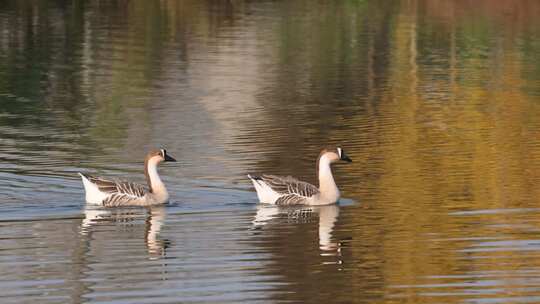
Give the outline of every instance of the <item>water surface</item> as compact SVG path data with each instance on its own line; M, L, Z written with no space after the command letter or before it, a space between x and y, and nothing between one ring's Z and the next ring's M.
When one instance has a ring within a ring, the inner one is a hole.
M532 303L540 301L540 162L540 4L535 1L236 1L2 1L0 7L0 303L189 303L194 302L301 303ZM315 183L315 160L322 146L340 144L355 162L333 167L344 198L338 206L287 208L260 206L245 174L252 172L292 175ZM164 207L105 209L86 207L78 171L143 182L142 161L148 149L164 147L180 162L159 167L171 195L171 203Z

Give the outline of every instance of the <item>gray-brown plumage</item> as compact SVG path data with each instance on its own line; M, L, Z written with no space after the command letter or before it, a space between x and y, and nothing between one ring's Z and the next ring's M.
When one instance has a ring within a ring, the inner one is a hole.
M317 161L317 171L319 179L319 188L306 182L301 181L289 176L284 177L272 175L248 175L252 182L257 192L258 197L261 202L279 205L323 205L335 203L340 198L340 193L333 178L330 166L333 163L341 160L351 162L351 160L340 147L335 148L327 148L322 150Z
M301 181L290 176L282 177L283 176L268 175L264 174L259 176L249 175L251 179L258 183L263 183L277 193L282 195L274 201L276 205L292 205L305 204L307 199L319 193L319 189L315 186L306 182Z
M80 173L84 176L92 183L98 187L101 192L111 194L102 200L103 206L110 207L116 207L120 206L133 204L133 201L140 200L143 198L148 191L145 186L131 182L110 180L105 179L84 174Z
M151 151L147 156L145 160L145 175L147 180L148 188L142 185L130 182L112 180L79 173L83 181L86 194L86 200L88 203L100 205L108 207L129 206L147 206L151 205L162 204L168 201L168 193L157 172L157 165L163 161L175 161L173 158L166 154L166 150L161 150Z

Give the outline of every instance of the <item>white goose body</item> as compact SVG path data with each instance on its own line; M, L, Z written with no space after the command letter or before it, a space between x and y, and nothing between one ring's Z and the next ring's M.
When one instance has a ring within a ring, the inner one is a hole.
M157 166L161 161L176 161L166 153L164 149L156 151L153 151L148 154L145 160L145 172L148 185L148 189L142 185L129 182L110 180L80 173L85 190L86 203L108 207L127 206L148 206L168 203L169 195L165 186L158 175Z
M252 182L256 190L260 202L265 203L279 205L326 205L336 203L340 197L340 192L334 180L331 169L331 164L341 160L351 162L351 160L340 147L333 149L326 149L322 150L319 156L317 169L319 181L319 188L306 182L301 181L289 176L285 177L270 175L248 175Z

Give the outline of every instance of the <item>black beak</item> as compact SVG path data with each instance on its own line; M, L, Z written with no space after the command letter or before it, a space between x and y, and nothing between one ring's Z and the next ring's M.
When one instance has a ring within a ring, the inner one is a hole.
M346 155L344 150L341 150L341 160L343 161L350 162L348 163L352 162L352 159L351 159Z
M165 154L165 156L164 161L167 162L176 162L176 159L175 159L167 154Z

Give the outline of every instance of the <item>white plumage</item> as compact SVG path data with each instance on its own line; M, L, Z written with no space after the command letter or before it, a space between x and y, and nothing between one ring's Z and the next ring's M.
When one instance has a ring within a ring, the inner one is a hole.
M86 202L90 204L98 205L102 205L104 200L109 196L112 194L100 191L98 186L90 181L84 174L80 173L78 173L80 176L82 180L85 191L85 194Z

